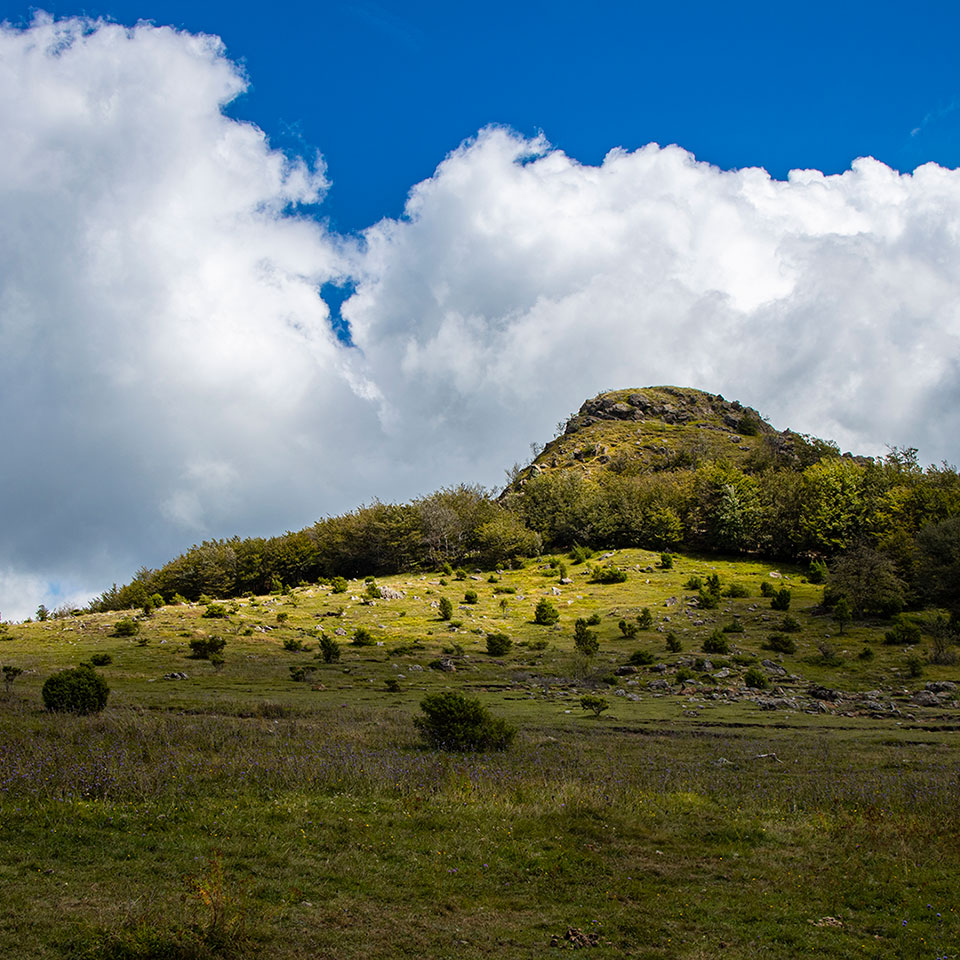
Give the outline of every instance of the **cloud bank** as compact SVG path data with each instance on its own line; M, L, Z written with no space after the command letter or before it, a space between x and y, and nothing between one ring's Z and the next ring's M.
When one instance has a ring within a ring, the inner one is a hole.
M156 27L39 19L27 29L0 28L0 469L0 610L7 618L98 591L143 564L156 565L202 537L276 533L373 498L406 498L461 479L492 484L585 398L603 389L661 383L700 386L758 406L775 424L830 437L857 451L883 453L884 444L916 444L925 460L956 459L960 422L960 173L929 164L906 176L866 158L838 177L797 170L781 183L758 169L720 171L677 147L613 150L599 167L584 166L540 140L490 127L443 159L432 178L412 188L403 219L380 221L358 238L333 236L310 212L328 188L321 159L285 157L257 127L225 117L222 108L245 89L246 79L216 39ZM320 286L349 279L357 289L342 308L356 347L347 347L334 336Z

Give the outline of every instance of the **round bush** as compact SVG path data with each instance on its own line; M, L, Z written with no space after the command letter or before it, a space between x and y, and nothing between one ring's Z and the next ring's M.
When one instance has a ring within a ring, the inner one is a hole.
M42 697L45 707L51 711L73 712L79 714L97 713L104 709L109 695L109 686L90 666L85 665L75 668L61 671L50 676L45 682L42 689Z
M479 701L453 692L442 692L427 696L421 702L422 716L414 718L414 722L427 742L432 746L451 751L479 751L493 749L504 749L512 742L516 731L501 719L492 717Z

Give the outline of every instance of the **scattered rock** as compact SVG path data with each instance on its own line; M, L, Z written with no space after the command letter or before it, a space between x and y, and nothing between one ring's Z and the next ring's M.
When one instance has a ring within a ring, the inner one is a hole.
M936 694L928 690L923 690L915 694L912 698L912 702L918 705L932 707L940 706L940 701Z

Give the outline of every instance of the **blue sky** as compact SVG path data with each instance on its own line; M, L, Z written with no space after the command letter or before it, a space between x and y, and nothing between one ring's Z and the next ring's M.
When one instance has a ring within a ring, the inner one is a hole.
M872 156L901 171L931 160L950 166L960 165L960 60L956 55L960 6L950 2L810 2L799 5L752 2L721 3L533 2L330 2L273 4L119 1L110 3L48 3L41 7L59 16L84 14L130 24L142 19L222 36L230 58L244 63L252 85L230 111L261 126L275 145L298 152L321 150L334 185L321 211L342 231L363 228L384 216L399 216L409 186L429 176L445 154L489 123L506 124L528 137L542 131L551 142L583 163L597 164L611 147L636 148L650 142L679 144L700 159L724 168L762 166L779 179L798 166L840 173L858 156ZM16 21L30 16L31 7L1 4L3 18Z
M719 4L346 2L270 6L159 2L65 5L56 0L45 11L0 2L0 578L0 613L7 618L87 597L206 538L274 534L375 499L406 500L461 481L494 487L588 397L607 389L674 383L719 392L759 408L776 426L836 439L844 449L881 456L888 446L917 446L923 463L960 460L960 63L960 6L944 3Z

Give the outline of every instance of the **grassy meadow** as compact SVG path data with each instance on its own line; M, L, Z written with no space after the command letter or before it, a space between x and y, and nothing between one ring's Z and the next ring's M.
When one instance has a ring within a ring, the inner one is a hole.
M373 598L369 583L303 586L281 595L221 601L226 617L211 617L209 604L166 606L139 620L138 635L116 636L116 623L137 610L9 625L0 637L0 663L24 669L0 698L0 955L15 958L202 960L212 958L538 957L580 947L596 958L957 958L960 954L957 878L960 874L960 707L952 694L927 707L913 700L929 681L960 681L960 667L921 664L923 648L884 644L889 622L838 624L815 612L822 591L794 568L684 556L664 570L649 551L621 550L601 560L629 571L626 583L591 583L589 564L548 556L515 571L397 576L377 581L391 599ZM503 753L451 754L423 747L412 721L425 694L449 689L467 693L518 728L515 744ZM39 692L48 675L100 655L111 659L97 670L112 687L107 710L93 717L46 713ZM793 654L763 648L787 616L760 593L763 582L790 588ZM715 574L748 596L722 597L716 610L696 607L689 579ZM574 621L595 615L599 652L587 657L573 649ZM190 640L214 636L226 639L222 664L190 658ZM701 645L716 629L736 623L725 655L703 654ZM545 596L561 614L555 627L533 623L534 606ZM319 629L340 643L339 661L317 659ZM504 656L486 654L486 634L503 632L514 642ZM618 623L634 623L645 606L654 624L627 638ZM579 702L585 694L604 696L609 707L597 717ZM765 690L744 686L751 668L768 677ZM617 675L638 650L654 661ZM443 596L454 603L451 620L438 619ZM373 644L350 642L361 626ZM666 649L670 632L682 649Z

